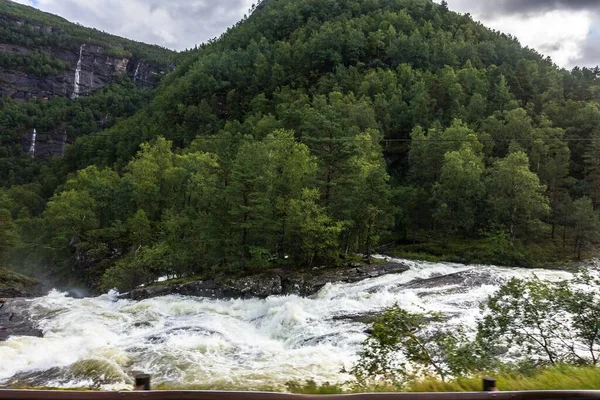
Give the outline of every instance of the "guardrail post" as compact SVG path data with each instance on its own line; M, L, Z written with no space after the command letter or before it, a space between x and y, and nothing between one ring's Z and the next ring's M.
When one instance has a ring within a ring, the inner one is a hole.
M151 390L151 376L147 374L140 374L135 377L135 381L134 390L139 391L147 391Z
M488 377L484 377L483 380L483 391L487 392L490 391L498 391L498 389L496 386L496 379L494 378Z

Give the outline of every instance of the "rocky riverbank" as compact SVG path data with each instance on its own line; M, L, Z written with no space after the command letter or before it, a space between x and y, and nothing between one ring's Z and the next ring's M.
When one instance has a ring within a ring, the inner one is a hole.
M404 263L387 262L385 263L368 265L359 263L336 268L328 268L299 271L292 271L284 269L276 269L261 273L238 278L225 278L210 280L199 280L182 283L169 284L168 282L155 286L136 289L121 296L129 299L138 300L175 294L221 299L226 298L265 298L272 295L286 295L293 294L301 296L309 296L315 294L328 283L350 283L389 274L406 272L410 268Z
M0 299L0 342L7 340L11 336L27 336L42 337L43 335L41 330L37 329L35 325L32 321L28 312L29 306L26 299Z

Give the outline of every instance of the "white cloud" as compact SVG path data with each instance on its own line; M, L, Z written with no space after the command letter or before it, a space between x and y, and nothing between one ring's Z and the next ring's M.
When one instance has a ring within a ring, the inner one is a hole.
M584 60L590 67L600 63L600 59L594 60L584 56L587 49L588 36L593 26L599 20L598 7L600 2L580 0L580 7L574 7L574 2L543 0L514 1L510 0L447 0L451 9L463 13L470 13L475 20L479 20L485 25L489 27L517 37L521 44L535 49L545 56L550 56L557 65L571 69L575 64Z
M34 6L44 11L59 15L73 22L103 30L113 34L144 42L157 44L179 50L192 47L219 35L242 18L254 1L250 0L16 0L20 3Z
M15 0L24 4L34 5L42 10L57 14L71 21L143 42L152 43L179 50L192 47L219 35L242 18L255 0ZM595 50L598 39L590 34L594 25L598 26L600 19L600 0L448 0L450 8L463 13L470 12L475 20L479 20L487 26L516 36L521 43L551 57L561 67L570 68L577 63L590 67L600 63L600 52Z
M528 17L506 16L484 22L487 26L516 36L522 44L535 49L546 56L550 56L557 65L564 67L572 67L570 61L578 57L582 49L593 23L593 13L585 11L574 12L557 10L539 15Z

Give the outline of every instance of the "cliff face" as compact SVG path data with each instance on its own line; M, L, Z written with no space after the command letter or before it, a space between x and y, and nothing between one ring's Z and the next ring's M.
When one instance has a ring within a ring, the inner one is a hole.
M93 93L119 80L121 76L128 75L139 88L150 89L157 87L161 77L173 68L175 53L166 49L129 40L71 23L59 17L5 0L0 0L0 97L9 97L20 103L35 100L61 101L57 98L76 99ZM35 158L44 158L62 155L67 144L76 139L61 126L69 121L58 121L53 128L46 124L46 128L32 124L20 130L22 150ZM93 121L103 127L103 121Z
M112 82L118 74L128 74L139 86L149 89L155 87L168 67L158 65L140 60L125 58L119 58L108 55L103 48L97 45L88 45L84 43L76 51L47 49L43 51L64 63L66 67L63 73L58 75L38 76L20 68L0 68L0 96L9 96L16 99L25 100L40 98L50 98L58 96L73 98L88 95ZM26 57L31 52L23 47L0 43L0 54L15 55Z

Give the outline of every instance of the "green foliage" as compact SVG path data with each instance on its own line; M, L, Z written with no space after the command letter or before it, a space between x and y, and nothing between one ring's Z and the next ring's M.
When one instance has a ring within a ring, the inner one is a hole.
M544 217L549 211L548 201L543 194L545 189L539 182L538 176L529 170L529 159L524 152L519 151L510 154L503 159L497 161L490 170L486 184L489 195L488 206L492 217L491 222L503 227L510 234L512 238L521 237L537 231L537 226L540 218Z
M600 314L597 297L593 290L599 280L591 278L588 273L584 273L574 282L549 283L536 279L526 281L513 278L492 295L485 306L484 316L478 327L478 335L481 342L486 343L491 351L503 346L513 346L523 351L531 362L541 364L555 364L566 363L590 365L598 364L600 351L599 340Z
M596 367L584 367L561 365L545 368L539 368L532 371L522 371L518 369L497 371L493 374L501 391L554 390L596 390L600 383L600 370ZM338 394L392 392L476 392L481 391L481 374L476 374L468 377L460 377L449 380L443 381L435 377L426 377L402 386L375 384L366 388L360 387L343 388L327 383L319 385L309 381L304 384L293 382L287 385L289 391L300 394Z
M385 309L377 318L359 354L359 360L351 370L359 385L367 387L375 382L398 386L402 385L424 375L434 375L443 380L452 376L461 376L483 366L485 361L481 349L477 343L469 341L463 331L455 327L443 327L443 316L436 314L413 314L396 306Z
M0 98L0 181L12 201L8 209L23 242L8 252L9 263L46 266L49 274L86 281L90 286L128 288L165 274L183 276L284 266L303 266L336 263L360 253L369 257L379 244L399 241L405 254L421 254L460 261L530 266L565 260L567 246L579 255L591 254L599 240L595 214L600 195L600 153L592 141L600 135L599 71L587 69L561 70L532 50L522 48L515 38L491 30L430 0L397 0L343 1L281 0L265 2L217 39L178 56L178 66L152 94L141 90L125 77L87 98L38 100L26 103ZM170 52L105 35L2 0L0 12L24 23L10 32L6 21L0 24L0 32L8 43L28 47L45 67L61 68L39 49L78 47L82 42L102 45L110 54L159 63L172 58ZM40 136L64 132L75 140L61 160L37 160L22 152L22 136L35 128Z

